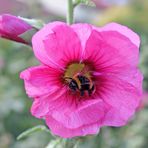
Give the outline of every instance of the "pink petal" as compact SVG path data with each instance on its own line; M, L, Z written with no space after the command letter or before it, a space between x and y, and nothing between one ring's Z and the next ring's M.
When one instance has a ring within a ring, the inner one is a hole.
M31 109L31 111L32 115L38 118L42 118L46 115L47 115L50 109L48 103L49 101L46 99L37 98L35 99L34 99Z
M33 45L33 47L36 57L42 62L47 65L49 65L53 67L57 67L63 69L65 65L69 63L67 62L78 61L79 61L82 52L81 50L81 46L80 41L76 33L72 30L70 26L69 26L64 23L58 22L54 22L56 23L51 23L47 25L37 33L34 36L32 41Z
M102 32L103 31L115 31L123 35L123 36L127 36L125 37L129 38L130 41L139 48L140 44L140 39L138 35L130 29L128 27L121 25L117 23L110 23L105 26L100 28L96 28L95 26L95 29Z
M106 103L113 106L117 108L120 108L120 106L124 106L130 109L135 109L139 103L139 102L141 98L142 92L141 94L141 89L142 85L139 89L138 87L133 85L129 82L123 80L119 78L115 78L114 76L111 76L107 78L110 79L112 78L112 80L106 80L105 84L104 85L104 95L103 93L102 97Z
M82 59L83 57L84 62L85 60L92 63L93 63L97 60L98 60L100 49L101 51L103 42L102 37L100 33L94 30L93 29L87 41L85 46L85 50Z
M87 42L85 51L84 60L88 60L91 62L93 62L94 66L98 71L98 72L102 69L107 71L111 70L112 71L120 71L124 70L128 68L128 69L132 68L129 66L137 66L138 62L138 58L139 52L138 48L133 44L131 43L129 39L122 35L117 32L112 32L110 31L106 32L102 32L92 31L92 33Z
M110 108L110 109L106 114L102 123L104 126L115 126L119 127L117 126L122 126L126 124L127 124L127 123L130 117L131 118L135 112L134 108L133 110L131 110L123 106L119 106L121 107L117 109L113 107Z
M37 66L28 69L22 72L21 71L20 77L22 80L23 78L25 83L25 87L27 94L31 97L39 97L44 95L49 94L55 91L61 87L60 80L59 81L60 77L58 76L62 74L58 71L52 68L45 66Z
M121 126L126 124L129 118L131 118L140 102L142 93L142 83L143 77L140 71L135 68L131 68L130 70L124 70L119 73L119 71L115 72L116 71L112 72L108 71L108 73L100 75L97 77L98 82L96 82L98 88L97 89L99 93L98 94L98 98L102 98L104 101L104 103L109 105L110 107L106 113L103 121L103 125L117 126ZM101 84L100 82L100 81L104 81Z
M99 132L99 128L98 124L95 123L87 125L84 125L78 128L67 128L63 125L50 116L47 116L46 118L46 122L49 127L53 133L54 134L64 138L71 138L77 136L84 136L88 135L97 134Z
M99 42L100 38L100 33L92 33L87 43L86 52L86 56L90 56L86 58L90 58L95 61L95 66L96 70L98 73L102 73L102 77L101 75L97 77L98 81L98 84L101 79L103 76L104 82L105 81L103 85L105 93L102 95L105 96L106 94L106 99L108 104L113 106L120 107L121 105L125 105L128 109L130 105L130 108L136 109L135 108L139 102L140 97L142 90L142 80L143 78L141 73L137 70L138 58L139 51L137 47L132 43L131 44L130 40L120 34L116 32L112 32L108 31L109 32L101 32L101 36L104 42L99 44L96 44ZM90 46L93 44L95 46ZM99 87L98 90L99 92Z
M95 31L93 31L87 43L86 50L85 58L87 59L91 59L94 63L96 79L98 79L98 82L96 82L96 85L103 83L101 87L103 88L102 97L106 98L104 99L108 104L118 108L122 105L123 105L128 108L132 108L135 109L139 102L142 90L142 79L143 79L142 75L137 69L138 60L138 56L139 52L137 47L132 43L131 44L130 40L120 34L116 32L109 32L111 31L98 33ZM97 91L100 93L100 86L99 86ZM100 73L97 76L96 73ZM102 38L102 43L101 41ZM103 82L100 81L105 81Z
M107 106L104 105L103 101L99 100L92 100L84 101L76 107L75 103L72 103L71 96L63 95L67 93L63 90L61 89L49 95L34 99L34 102L31 110L32 114L38 118L43 118L48 115L49 115L63 125L68 128L77 128L87 124L91 124L95 122L96 122L99 124L101 124L105 114L108 110Z
M62 89L58 88L60 89L50 92L50 94L49 95L45 95L41 97L35 98L33 101L32 108L31 106L31 111L32 115L38 118L43 118L47 115L49 115L53 113L54 111L59 110L61 112L66 106L67 108L66 104L67 105L66 103L62 103L65 101L61 99L61 97L64 93L65 95L65 89Z
M90 100L88 101L84 101L82 105L81 103L75 110L71 110L70 107L66 110L66 109L61 112L57 110L58 111L53 112L52 117L59 122L65 126L65 127L70 128L77 128L84 125L94 123L94 122L101 123L102 120L105 114L106 110L106 108L104 104L101 100Z
M74 24L71 26L73 29L77 34L81 42L82 50L82 58L85 50L86 43L90 36L92 31L92 26L88 24Z

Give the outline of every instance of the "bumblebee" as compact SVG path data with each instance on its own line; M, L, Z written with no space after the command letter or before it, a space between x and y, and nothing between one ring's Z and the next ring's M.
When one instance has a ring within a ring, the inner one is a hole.
M81 96L84 96L85 92L86 91L87 91L89 96L91 96L92 92L93 94L94 89L94 85L91 79L88 77L84 75L78 74L77 74L73 77L72 78L68 77L64 78L67 80L69 88L73 91L79 91Z

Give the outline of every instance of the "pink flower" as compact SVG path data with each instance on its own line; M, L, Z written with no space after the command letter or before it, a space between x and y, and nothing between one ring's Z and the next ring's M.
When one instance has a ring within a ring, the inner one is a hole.
M104 0L92 0L95 4L97 8L101 9L105 9L105 8L109 7L109 4Z
M0 37L1 37L15 41L19 42L26 43L23 39L18 36L24 33L32 28L31 25L27 24L26 22L15 16L7 14L4 14L0 16Z
M144 108L148 106L148 92L145 91L145 93L144 91L140 102L139 105L138 105L136 110L139 111Z
M95 134L99 132L99 128L103 126L122 126L126 124L128 120L134 113L141 99L142 89L142 75L138 68L139 47L140 41L138 35L126 27L115 23L108 24L100 29L88 24L76 24L69 26L61 22L54 22L47 25L33 36L32 44L35 55L38 58L42 64L39 66L32 67L22 72L20 76L24 80L26 91L29 97L34 98L31 112L36 117L45 119L48 126L54 134L64 137L84 136L90 134Z

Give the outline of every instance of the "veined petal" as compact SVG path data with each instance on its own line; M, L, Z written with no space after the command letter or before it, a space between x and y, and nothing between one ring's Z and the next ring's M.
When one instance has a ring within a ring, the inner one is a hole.
M98 100L91 100L87 101L84 101L82 105L81 103L76 109L72 110L71 111L70 107L64 110L62 111L64 112L59 112L57 108L57 111L53 112L52 117L56 120L64 125L65 127L70 128L77 128L84 125L89 124L96 122L99 124L101 124L103 118L107 109L107 108L103 102L104 101Z
M50 116L46 116L46 119L45 119L48 126L51 130L53 133L54 134L64 138L71 138L77 136L82 136L95 134L99 133L99 125L96 123L85 125L82 126L78 128L66 128L64 125L57 121L53 118Z
M39 97L44 95L49 94L55 91L61 87L60 78L61 73L57 70L46 66L35 66L37 67L32 67L22 72L21 71L20 78L23 79L24 79L26 92L27 92L28 96L33 97Z
M65 23L57 22L56 23L52 23L48 24L42 29L37 33L34 36L32 41L33 43L33 47L36 57L43 63L52 67L54 67L64 69L64 68L69 62L78 61L79 61L81 56L82 50L81 46L80 41L77 35L70 26L66 25Z
M59 110L59 112L63 112L61 111L63 110L68 106L67 103L63 103L66 101L62 99L62 96L66 93L65 89L62 89L60 88L51 92L49 93L51 94L46 95L36 98L34 98L33 103L31 109L31 111L32 115L38 118L43 118L47 115L50 115L55 111Z
M113 107L110 108L110 109L106 114L103 120L102 125L105 126L115 126L117 127L122 126L126 124L127 124L127 123L130 117L131 118L135 112L135 109L129 109L124 106L119 106L121 107L117 109Z
M137 66L138 62L138 58L139 52L138 48L133 44L132 43L129 39L122 35L117 32L110 31L106 32L98 32L94 30L93 30L86 44L85 54L84 56L84 60L88 60L91 62L93 61L95 67L98 72L102 71L103 68L104 72L106 70L108 71L109 69L113 71L117 71L117 70L121 71L127 69L127 68L130 69L132 65L133 67Z
M115 31L123 35L123 36L127 36L125 37L129 38L130 41L139 48L140 44L140 39L138 35L139 34L137 34L133 31L127 27L117 23L112 22L114 23L110 23L106 25L103 27L93 27L100 32L105 31Z
M98 87L97 89L100 89L100 92L98 92L98 96L102 98L106 104L110 105L111 106L116 109L121 111L121 106L129 110L134 111L137 107L140 101L142 93L142 77L139 78L139 74L134 75L136 76L133 75L133 78L131 77L129 77L129 79L131 78L131 82L126 79L118 77L117 75L103 76L104 78L104 83L103 81L100 87L97 83ZM133 83L134 79L138 82Z
M92 31L92 26L88 24L83 24L79 23L81 24L74 24L71 26L73 29L77 34L81 42L82 49L81 62L82 60L83 55L84 57L86 43L90 36Z

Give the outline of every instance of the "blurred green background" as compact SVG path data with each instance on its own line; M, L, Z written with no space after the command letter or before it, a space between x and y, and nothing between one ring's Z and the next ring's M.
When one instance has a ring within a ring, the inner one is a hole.
M83 138L79 138L78 148L148 148L148 75L148 0L95 0L97 7L80 6L76 8L75 17L76 22L85 22L94 24L98 26L101 26L109 22L117 22L130 27L141 36L140 61L140 67L144 75L144 85L143 83L144 92L143 101L137 113L129 123L127 126L119 128L104 127L98 136L90 136ZM50 134L43 131L34 133L26 138L19 141L15 138L22 132L27 129L40 124L44 125L44 121L39 120L31 116L29 111L31 106L32 101L26 95L24 89L22 80L19 77L19 73L26 68L38 64L38 61L35 59L31 48L21 44L12 42L4 39L0 39L0 148L45 148L52 139L54 139ZM66 6L66 0L0 0L0 14L5 13L9 13L30 18L34 17L35 18L42 19L46 22L50 22L56 20L65 20ZM60 148L65 148L61 144Z

